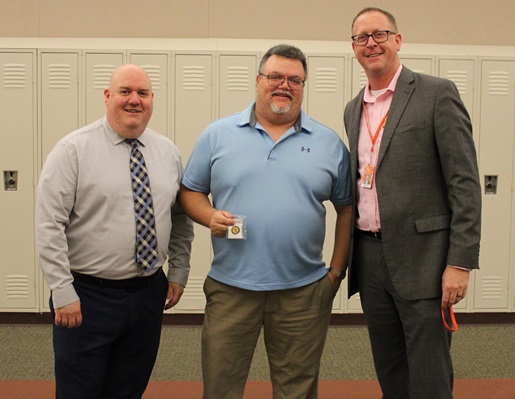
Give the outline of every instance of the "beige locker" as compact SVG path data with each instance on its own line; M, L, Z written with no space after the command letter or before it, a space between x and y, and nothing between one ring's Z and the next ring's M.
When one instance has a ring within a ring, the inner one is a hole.
M352 58L351 75L351 97L349 101L356 96L363 87L367 84L368 80L366 76L365 72L355 57Z
M105 115L103 93L113 69L125 62L133 62L143 66L151 77L155 92L154 114L149 127L170 137L179 147L185 164L198 137L211 121L242 110L255 98L255 79L261 54L238 43L215 52L214 41L191 45L178 42L178 49L128 50L123 44L86 48L62 45L57 40L54 45L35 50L14 48L0 50L0 82L3 132L0 141L0 203L4 211L0 215L0 252L0 311L38 312L48 310L48 290L37 265L34 244L34 202L37 177L47 155L62 136ZM473 120L475 141L478 151L483 193L483 229L479 270L472 274L468 298L455 308L472 312L511 312L515 311L514 234L515 219L514 208L515 61L514 52L498 54L487 46L465 52L458 46L455 55L447 48L426 47L420 45L410 54L401 54L402 63L416 72L435 74L454 81ZM309 73L303 106L307 113L343 135L343 111L346 104L367 82L366 76L350 50L344 53L316 50L308 56ZM196 226L196 237L193 247L192 269L185 294L174 312L203 313L205 301L202 286L212 259L210 233L207 228ZM345 284L334 304L334 312L361 313L358 295L347 301ZM324 258L327 262L331 254L335 215L331 205L327 203L328 219ZM16 180L17 188L5 184L11 176Z
M175 142L181 152L185 165L197 139L213 119L213 54L176 54L174 60L174 129ZM175 308L176 312L193 313L203 313L205 304L205 297L203 293L203 283L209 271L211 262L211 236L208 228L195 224L195 238L192 249L191 268L189 279L183 297Z
M328 268L329 268L334 246L334 242L336 218L336 213L333 205L330 201L326 201L324 204L326 208L326 236L323 249L323 260ZM337 293L333 301L333 308L332 306L333 313L342 313L344 312L347 295L347 280L344 280L341 285L340 289Z
M92 123L101 117L105 115L104 90L108 87L110 78L114 69L124 63L124 55L121 51L116 53L86 52L85 57L85 125Z
M218 117L222 118L241 111L245 109L249 104L255 100L258 54L243 55L219 54L218 100L215 106L219 106Z
M310 116L333 129L344 139L343 111L346 104L345 93L345 58L342 56L308 56L308 77L305 90L307 101L305 109Z
M304 110L313 118L335 130L347 142L344 134L343 119L343 112L345 104L345 94L344 90L345 72L345 58L341 56L308 56L308 76L305 89ZM327 210L326 221L326 238L324 244L323 258L327 266L329 266L334 245L334 231L336 219L336 213L333 205L329 202L325 202L325 206ZM342 289L339 290L333 302L333 311L340 314L343 310L343 303L346 296L345 284L342 284Z
M67 134L81 127L80 119L83 114L80 110L80 99L79 90L80 72L79 63L80 55L79 51L73 52L67 52L43 51L40 55L40 71L39 82L40 102L39 106L40 112L39 122L40 126L40 141L37 169L39 173L48 155L58 141ZM40 311L49 311L48 300L50 296L50 291L38 267L38 271L40 275Z
M34 239L34 185L36 128L35 73L35 51L27 50L18 52L0 52L0 124L2 128L0 147L0 175L2 182L0 189L0 202L2 209L0 213L1 238L0 243L0 311L37 311L37 299L36 288L37 276L35 262Z
M474 98L475 70L475 59L439 59L439 76L453 81L457 86L461 99L465 105L470 115L472 120L474 120Z
M79 97L79 52L42 52L40 56L40 111L41 115L40 122L41 139L40 144L40 157L41 163L37 166L40 169L49 153L60 139L69 133L81 127Z
M416 57L405 55L400 55L400 59L401 63L414 72L421 73L429 75L434 75L433 70L433 57L428 57L428 58L417 56Z
M151 80L154 97L154 104L152 117L150 120L148 127L160 133L169 137L171 136L170 132L169 121L170 108L168 54L154 54L132 53L129 56L130 62L141 66L148 74Z
M483 203L482 236L480 256L480 270L475 273L475 281L473 303L474 310L489 311L509 311L511 307L508 296L511 259L510 250L514 243L512 236L513 232L513 183L515 115L515 61L491 60L481 60L481 103L479 131L479 155L480 175L483 186Z

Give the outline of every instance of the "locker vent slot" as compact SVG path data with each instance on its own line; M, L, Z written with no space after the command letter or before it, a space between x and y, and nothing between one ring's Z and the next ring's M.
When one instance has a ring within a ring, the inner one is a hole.
M4 84L4 88L26 88L26 77L27 69L25 64L9 63L11 64L4 64L3 75Z
M488 74L488 93L491 95L498 95L505 96L509 95L510 86L509 83L509 73L504 71L493 71Z
M142 68L146 71L150 78L152 85L152 89L154 90L158 90L160 89L161 79L160 66L158 65L141 65Z
M483 277L481 283L481 298L490 300L497 299L501 299L503 290L503 281L502 277L498 276L489 276L487 277Z
M249 67L227 67L226 71L227 75L227 83L226 81L228 91L249 91Z
M202 277L190 277L188 280L188 285L184 292L184 295L182 296L182 300L186 299L195 300L199 300L203 301L205 298L203 290L204 278Z
M338 71L334 68L317 68L315 72L315 88L316 92L337 92Z
M467 84L468 80L467 71L465 70L450 70L448 71L447 72L447 78L455 83L461 96L465 96L467 93Z
M29 283L28 276L24 275L8 275L6 282L6 295L7 299L25 299L29 298L29 293L28 289L29 287Z
M93 86L95 89L99 89L103 90L109 86L109 81L113 71L116 67L115 65L107 64L98 64L93 67Z
M205 90L205 68L202 66L184 66L182 72L182 86L185 91L201 91Z
M49 89L69 89L71 86L71 66L68 64L49 64L48 81L48 85Z

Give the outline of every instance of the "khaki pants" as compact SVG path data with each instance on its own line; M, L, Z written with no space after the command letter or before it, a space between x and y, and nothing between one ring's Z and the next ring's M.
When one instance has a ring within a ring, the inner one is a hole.
M207 300L202 336L202 364L204 388L204 399L242 399L254 351L262 327L270 368L274 399L316 399L318 395L318 377L321 357L325 343L335 291L328 276L325 277L307 286L293 289L272 291L252 291L236 288L216 281L208 277L205 282L204 289Z

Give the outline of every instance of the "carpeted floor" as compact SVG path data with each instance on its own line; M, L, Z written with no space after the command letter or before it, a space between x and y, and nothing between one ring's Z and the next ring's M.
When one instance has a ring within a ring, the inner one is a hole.
M460 399L515 399L515 325L462 325L453 337L452 349L456 381L455 398ZM5 399L44 399L53 397L53 356L50 325L0 325L0 398ZM322 360L320 399L339 398L359 399L380 398L380 393L375 377L367 334L365 326L347 327L332 326L329 331L327 343ZM200 398L201 386L200 351L200 327L163 326L161 345L157 361L145 399L178 398L183 399ZM244 399L261 399L270 397L270 386L268 382L268 366L262 338L259 340L249 378L248 391Z

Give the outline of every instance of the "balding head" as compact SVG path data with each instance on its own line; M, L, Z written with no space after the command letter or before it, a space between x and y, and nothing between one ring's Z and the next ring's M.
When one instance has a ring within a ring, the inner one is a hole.
M104 92L107 119L111 127L120 135L127 138L137 138L143 133L147 126L152 114L153 108L153 95L151 81L144 69L137 65L131 64L124 64L114 70L110 80L109 86Z

